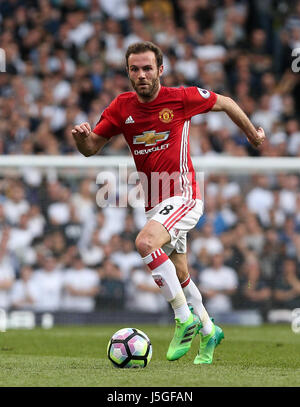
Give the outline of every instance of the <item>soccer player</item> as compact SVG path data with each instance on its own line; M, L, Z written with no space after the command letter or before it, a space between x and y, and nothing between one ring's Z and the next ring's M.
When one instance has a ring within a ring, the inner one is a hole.
M152 42L139 42L129 46L126 53L126 67L134 92L126 92L117 96L104 111L94 129L86 122L75 126L72 133L79 151L87 157L98 153L111 137L123 134L129 146L139 173L144 193L147 222L136 238L136 247L146 265L151 269L153 277L165 299L169 302L174 311L176 324L174 335L167 352L167 360L177 360L190 349L193 338L200 333L200 347L193 364L212 363L215 348L224 337L222 329L214 324L203 305L201 294L189 275L186 254L186 246L187 232L195 226L203 212L203 205L189 151L189 127L192 116L210 111L223 111L239 126L253 146L258 147L265 139L264 129L260 128L256 130L246 115L232 99L207 90L194 87L171 88L162 86L159 80L163 73L163 58L161 50Z

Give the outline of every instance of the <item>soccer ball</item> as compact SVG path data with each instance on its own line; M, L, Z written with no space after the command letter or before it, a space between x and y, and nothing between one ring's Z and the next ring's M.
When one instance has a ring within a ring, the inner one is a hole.
M114 367L123 368L145 368L149 363L152 356L152 346L150 340L146 334L139 329L131 328L124 328L117 331L111 338L107 347L107 354Z

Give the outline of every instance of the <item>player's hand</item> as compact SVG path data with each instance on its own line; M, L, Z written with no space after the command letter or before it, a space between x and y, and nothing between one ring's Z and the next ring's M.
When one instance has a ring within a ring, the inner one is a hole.
M73 136L79 138L84 139L88 137L91 132L91 127L89 123L88 122L84 122L79 125L76 125L71 131Z
M265 138L266 138L265 133L262 127L259 127L256 132L256 137L249 139L250 143L256 148L260 147L260 145L264 142Z

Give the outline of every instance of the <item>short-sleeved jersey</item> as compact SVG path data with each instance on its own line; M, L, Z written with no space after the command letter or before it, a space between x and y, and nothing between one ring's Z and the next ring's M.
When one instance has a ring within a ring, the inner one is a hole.
M149 210L164 200L172 196L180 195L188 201L194 199L200 199L200 192L190 155L189 138L190 121L192 116L207 112L212 108L216 101L217 95L213 92L196 87L180 88L161 87L158 95L152 102L140 103L135 92L126 92L118 96L103 112L99 121L93 130L93 132L107 139L120 134L124 135L133 156L143 189L145 198L145 210Z

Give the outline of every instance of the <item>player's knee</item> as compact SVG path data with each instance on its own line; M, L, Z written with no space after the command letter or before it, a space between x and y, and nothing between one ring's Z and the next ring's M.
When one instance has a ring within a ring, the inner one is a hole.
M144 257L145 257L151 253L155 250L152 240L150 236L145 234L139 234L136 239L135 243L137 250L143 258Z

